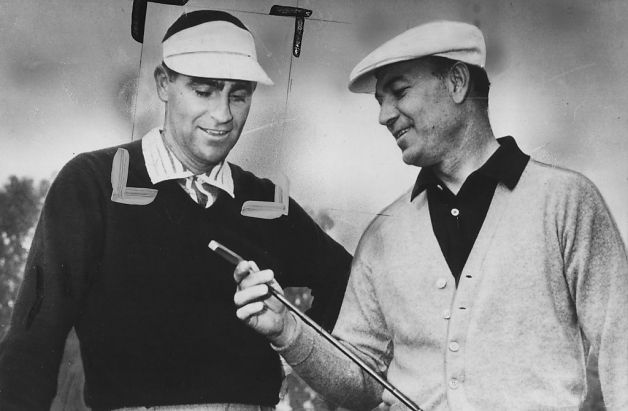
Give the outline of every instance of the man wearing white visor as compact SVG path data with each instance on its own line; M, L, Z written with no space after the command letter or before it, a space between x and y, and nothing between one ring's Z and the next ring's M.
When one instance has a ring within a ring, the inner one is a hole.
M163 63L154 70L158 96L165 104L165 124L133 143L78 155L63 168L50 189L35 235L9 331L0 346L0 409L4 411L46 410L55 394L59 364L68 330L74 326L79 337L85 374L85 401L94 410L125 410L250 411L271 410L277 402L283 374L280 359L264 338L241 323L234 314L232 266L207 248L213 239L260 263L260 267L274 267L282 283L311 288L314 300L309 314L330 331L339 311L352 259L345 249L324 233L296 202L289 200L288 213L272 220L241 215L245 201L274 201L275 185L224 160L241 135L257 83L273 84L257 61L253 37L246 27L232 15L217 11L197 11L182 15L166 32L163 43ZM118 159L125 158L129 174L120 190Z
M363 360L425 410L589 410L590 399L599 391L608 410L628 410L628 265L625 249L612 217L594 184L580 174L537 162L521 152L512 136L495 139L488 118L488 79L484 67L486 51L483 36L477 27L459 22L437 21L412 28L382 45L358 63L350 75L349 90L362 93L374 93L380 107L379 122L389 129L400 149L404 163L422 167L414 187L387 208L370 224L358 245L346 294L334 334ZM261 301L274 274L268 270L249 274L249 263L241 263L236 270L238 317L269 338L275 348L315 390L352 409L367 410L383 401L396 409L403 409L393 396L272 298Z

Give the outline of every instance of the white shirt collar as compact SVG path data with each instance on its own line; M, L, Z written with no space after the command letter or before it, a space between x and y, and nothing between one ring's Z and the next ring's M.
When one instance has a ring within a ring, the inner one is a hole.
M147 133L142 139L142 149L145 161L147 171L152 183L156 184L162 181L180 179L190 179L195 176L191 171L187 170L184 166L165 145L161 135L160 128L154 128ZM206 173L198 175L197 179L220 189L226 192L234 199L234 185L230 166L226 161L222 161Z

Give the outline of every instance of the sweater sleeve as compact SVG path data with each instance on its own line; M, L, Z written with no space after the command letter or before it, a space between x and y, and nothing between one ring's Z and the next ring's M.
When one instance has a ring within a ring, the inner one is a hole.
M99 208L102 201L93 172L80 155L71 161L62 169L49 190L35 233L25 268L24 279L21 285L8 332L0 345L0 409L7 411L41 410L48 409L56 391L58 371L66 337L79 313L81 301L85 294L88 282L88 275L95 267L102 240L99 236L102 228L102 214Z
M361 410L374 408L380 403L383 389L381 385L349 359L335 347L308 327L299 324L293 340L284 347L276 347L278 351L301 377L315 390L334 402L350 409ZM341 342L375 371L384 376L392 358L392 340L381 311L372 281L372 274L368 264L360 259L358 250L352 269L343 304L333 333Z
M589 358L597 359L599 377L605 404L608 410L621 410L628 409L628 296L628 263L625 248L617 228L600 194L591 182L582 177L577 183L570 188L562 226L562 236L565 264L565 273L572 297L575 302L578 321L590 348Z
M332 330L336 321L341 306L349 275L351 262L351 256L345 249L322 230L314 221L292 198L289 205L289 212L285 222L283 237L282 263L284 275L279 279L283 286L305 286L311 289L313 300L312 305L307 314L328 331Z

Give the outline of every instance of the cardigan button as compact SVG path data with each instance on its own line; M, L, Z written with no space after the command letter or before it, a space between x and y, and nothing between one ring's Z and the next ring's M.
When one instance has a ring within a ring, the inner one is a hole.
M459 385L459 381L455 378L451 378L448 384L451 389L457 389Z
M447 279L443 278L441 278L436 281L436 287L440 289L442 289L446 287L447 283Z
M457 352L458 351L460 347L458 343L454 341L453 341L449 343L449 347L450 351L455 352Z
M451 318L451 314L450 309L449 311L448 309L443 311L443 318L445 319L449 319Z
M452 216L453 216L457 217L460 213L460 212L457 208L453 208L452 210L451 208L451 212Z

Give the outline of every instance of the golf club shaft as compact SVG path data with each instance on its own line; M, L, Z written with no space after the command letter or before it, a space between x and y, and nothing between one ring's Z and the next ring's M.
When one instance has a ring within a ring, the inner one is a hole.
M304 322L344 354L357 365L382 385L386 389L390 392L412 411L423 411L420 407L398 389L383 378L373 370L361 359L309 317L301 311L294 305L279 291L269 284L268 286L269 292ZM236 265L244 259L231 250L217 242L212 240L208 247L220 255L228 261Z

